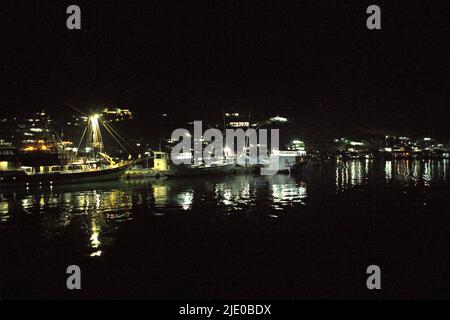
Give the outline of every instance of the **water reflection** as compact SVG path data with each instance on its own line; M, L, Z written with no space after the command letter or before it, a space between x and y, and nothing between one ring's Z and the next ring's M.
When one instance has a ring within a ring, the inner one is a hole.
M336 165L336 169L335 173L336 177L336 186L337 190L343 190L349 187L363 184L364 183L373 167L373 161L368 159L363 161L357 160L344 162L339 160Z
M154 207L160 213L168 213L172 211L188 210L201 208L205 207L217 209L217 211L228 213L235 211L240 211L262 204L271 208L277 209L301 203L306 196L306 185L303 181L299 182L287 175L278 175L271 177L258 177L250 175L241 175L229 177L217 177L182 179L159 181L155 182L150 186L154 199Z
M447 174L449 164L448 160L437 161L429 160L400 160L395 161L387 161L385 167L386 183L390 184L394 183L406 186L413 185L420 185L429 186L432 182L445 181L448 179Z
M420 160L390 160L386 161L364 160L353 160L355 161L337 162L335 170L335 174L336 190L343 191L351 187L360 186L370 183L379 183L382 178L385 185L408 186L420 185L429 186L432 182L444 181L448 181L448 174L449 160L430 160L426 161Z
M228 179L222 182L217 183L213 186L214 198L226 211L235 210L241 210L246 207L255 205L255 195L257 188L257 183L255 179L252 179L246 176L240 176L232 183Z
M187 211L206 206L219 207L225 210L241 210L247 207L264 204L276 209L299 204L304 205L310 188L327 188L331 177L329 168L312 168L304 177L294 178L287 175L277 175L270 177L247 175L240 175L229 177L216 177L162 180L147 180L121 181L105 184L80 185L69 187L42 188L18 190L0 190L0 213L1 221L6 222L13 213L33 214L38 213L46 214L55 209L60 213L59 222L70 223L71 215L83 214L93 216L103 216L107 219L118 221L126 221L132 219L132 211L137 208L147 208L150 212ZM449 161L394 160L382 162L370 160L330 163L330 169L334 171L334 182L335 190L344 191L351 187L369 184L400 185L407 186L421 184L427 186L436 181L448 180Z
M278 210L282 210L284 208L288 206L304 205L305 203L304 199L307 197L307 193L306 184L302 181L295 183L292 181L291 183L287 183L286 179L276 179L281 176L273 176L272 186L273 208Z
M97 223L95 219L94 220L93 218L92 223L90 242L91 246L93 249L97 249L100 247L101 243L99 239L100 231L101 230ZM94 257L95 256L100 256L101 254L101 250L98 250L91 253L90 256Z
M153 216L182 215L193 213L200 215L228 215L252 212L263 216L278 217L283 214L301 214L304 207L312 203L320 205L333 200L331 195L342 192L357 192L350 189L359 186L402 186L411 187L422 186L427 187L438 181L448 181L448 173L449 161L394 160L390 161L364 160L332 163L310 169L304 176L296 177L281 174L269 177L246 175L241 175L226 177L203 177L180 179L119 181L110 183L16 190L0 190L0 225L2 229L11 232L32 224L36 231L42 233L48 241L75 230L83 234L77 237L88 250L85 254L95 257L102 256L108 246L116 240L114 235L123 225L136 219L136 214Z

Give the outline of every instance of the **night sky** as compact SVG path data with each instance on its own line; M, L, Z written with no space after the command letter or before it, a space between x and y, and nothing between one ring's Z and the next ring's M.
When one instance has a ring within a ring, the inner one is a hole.
M100 3L74 1L82 10L82 31L69 31L66 27L66 7L72 3L61 1L16 1L11 5L1 4L1 94L0 117L20 116L46 109L56 118L75 113L63 101L88 111L108 105L130 107L137 117L133 129L143 134L150 134L164 124L173 125L193 120L220 121L223 111L251 113L255 120L278 114L289 117L300 135L320 137L338 135L351 130L369 133L393 133L449 138L449 29L450 5L448 1L358 1L222 1L218 2L154 1L138 2L131 0ZM382 30L372 31L366 28L366 7L371 4L380 5L382 13ZM161 122L160 113L169 113L168 121Z

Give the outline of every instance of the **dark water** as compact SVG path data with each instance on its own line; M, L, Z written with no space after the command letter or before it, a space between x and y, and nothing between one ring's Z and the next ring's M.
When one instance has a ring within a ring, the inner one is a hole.
M170 180L141 180L37 189L0 190L1 264L1 294L3 298L191 298L272 298L279 299L314 298L450 298L450 166L448 160L434 161L367 161L331 163L315 168L300 176L276 175L272 177L241 175L226 177L201 177ZM366 289L366 267L372 264L380 265L382 273L382 290L374 292ZM82 291L66 290L66 267L73 264L79 265L82 271Z

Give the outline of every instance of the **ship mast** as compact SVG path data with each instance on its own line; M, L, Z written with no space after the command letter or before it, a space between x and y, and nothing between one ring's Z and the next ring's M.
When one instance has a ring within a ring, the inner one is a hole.
M87 142L87 146L93 150L95 154L99 152L102 153L104 149L104 146L100 128L99 123L99 114L93 114L95 115L90 115L88 119L88 129Z

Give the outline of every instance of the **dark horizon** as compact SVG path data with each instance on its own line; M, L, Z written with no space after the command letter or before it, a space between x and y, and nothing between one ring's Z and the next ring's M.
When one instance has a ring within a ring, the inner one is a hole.
M382 30L370 31L365 26L367 3L354 4L323 1L306 4L244 1L239 3L225 3L213 6L161 2L151 2L144 4L114 1L115 5L79 4L82 11L82 30L70 31L65 28L66 4L8 5L2 10L1 29L2 45L1 58L2 76L0 117L25 115L45 109L56 118L75 112L65 105L63 101L87 110L105 106L130 107L136 116L136 131L151 135L159 128L159 122L150 128L147 124L165 112L176 122L220 119L223 110L248 113L261 118L278 114L287 117L299 126L299 133L317 138L342 135L349 131L381 133L385 132L448 139L448 45L446 6L435 3L395 4L383 1L377 3L382 9Z

